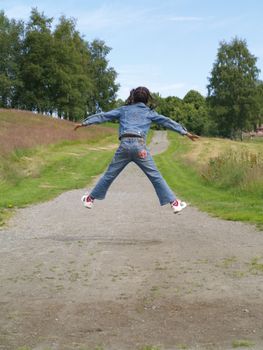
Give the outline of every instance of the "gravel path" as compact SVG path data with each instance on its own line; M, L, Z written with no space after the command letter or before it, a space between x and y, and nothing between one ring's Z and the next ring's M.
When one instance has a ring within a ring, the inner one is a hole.
M36 350L91 350L99 346L105 350L139 350L149 344L166 350L185 349L232 349L234 341L249 340L252 349L263 350L263 235L252 226L213 218L190 206L180 214L174 215L169 206L160 207L152 186L141 170L131 163L113 184L105 200L96 202L94 209L88 210L82 207L80 200L83 190L68 191L51 201L19 210L6 228L0 231L0 350L14 350L24 346ZM156 132L151 147L152 153L161 152L168 146L165 132Z

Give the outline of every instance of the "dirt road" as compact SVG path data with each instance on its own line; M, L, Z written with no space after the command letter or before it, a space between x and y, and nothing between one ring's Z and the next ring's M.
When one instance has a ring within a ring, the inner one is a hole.
M51 201L19 210L8 226L0 231L0 350L16 350L22 347L37 350L89 350L97 348L105 350L140 350L148 344L165 350L186 349L231 349L238 344L249 345L251 349L263 350L263 234L250 225L212 218L192 207L177 215L173 214L169 206L160 207L152 186L136 165L130 164L113 184L105 200L96 202L94 209L88 210L82 207L80 200L83 191L77 190L67 192ZM162 151L167 145L165 133L157 132L151 146L153 152Z

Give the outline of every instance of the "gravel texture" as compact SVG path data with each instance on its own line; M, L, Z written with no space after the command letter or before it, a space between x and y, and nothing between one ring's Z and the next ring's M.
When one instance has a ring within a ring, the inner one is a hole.
M73 349L90 350L100 346L103 350L139 350L149 344L166 350L179 349L232 349L234 341L248 340L251 349L263 350L263 235L254 226L236 222L226 221L211 217L190 206L180 214L174 215L169 206L160 207L152 185L136 165L130 164L114 182L104 201L96 201L93 210L83 208L80 198L86 189L66 192L53 200L19 210L6 227L0 231L0 350L14 350L24 346L36 350L69 350ZM152 153L161 152L167 147L166 132L156 132L151 145Z

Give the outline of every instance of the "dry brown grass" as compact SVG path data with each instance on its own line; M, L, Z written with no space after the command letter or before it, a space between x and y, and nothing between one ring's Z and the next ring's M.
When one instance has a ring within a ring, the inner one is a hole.
M239 141L235 141L224 139L203 137L192 145L191 143L187 153L186 151L183 155L184 162L189 166L195 168L201 177L211 184L227 189L231 188L249 192L256 192L262 191L263 177L263 142Z
M41 115L37 115L31 112L18 110L14 110L0 109L0 155L7 154L16 149L23 148L31 148L40 145L45 145L55 143L62 141L81 140L94 140L105 137L105 136L115 134L116 130L106 126L93 126L81 129L76 132L73 131L74 123L64 120L60 120Z
M248 152L252 154L262 153L263 149L263 143L242 142L225 139L215 138L201 137L198 141L191 145L192 146L186 154L184 154L184 159L190 164L196 164L196 166L202 166L208 163L210 160L215 158L227 152Z

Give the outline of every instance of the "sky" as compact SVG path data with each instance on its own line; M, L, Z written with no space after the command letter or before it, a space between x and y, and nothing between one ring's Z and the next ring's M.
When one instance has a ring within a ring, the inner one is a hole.
M105 41L106 45L112 48L108 56L109 66L113 67L118 74L117 81L120 85L118 97L126 99L131 89L140 86L146 86L153 92L159 92L162 97L175 96L183 98L189 90L194 89L206 96L208 80L216 57L220 42L224 41L229 42L235 37L246 40L249 51L257 58L257 66L262 72L258 78L262 79L263 71L263 1L259 0L137 0L130 1L120 0L73 0L0 0L0 8L8 18L28 20L32 8L36 7L47 16L54 18L54 25L61 15L76 19L76 28L87 41L98 39Z

